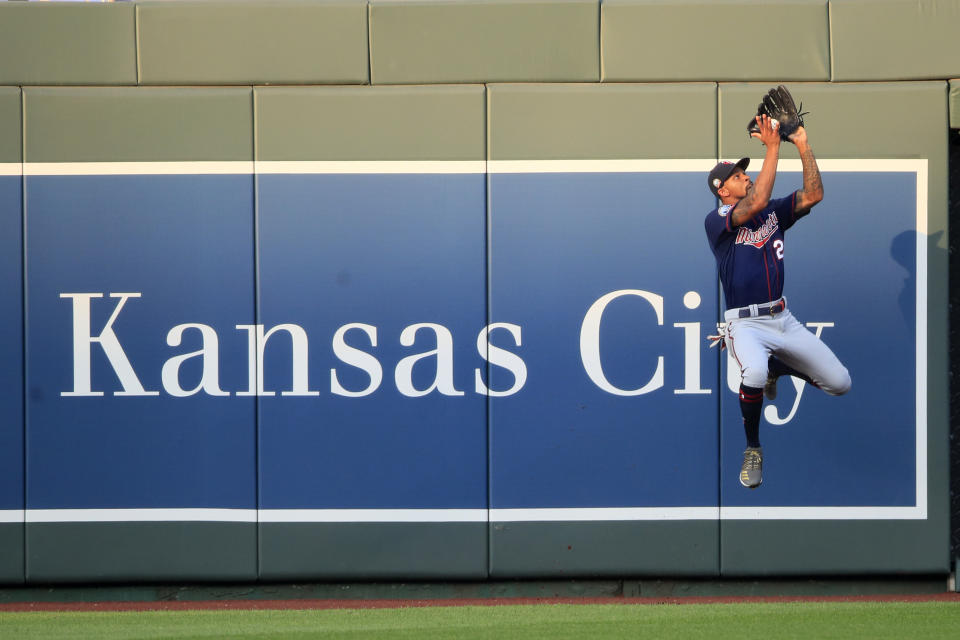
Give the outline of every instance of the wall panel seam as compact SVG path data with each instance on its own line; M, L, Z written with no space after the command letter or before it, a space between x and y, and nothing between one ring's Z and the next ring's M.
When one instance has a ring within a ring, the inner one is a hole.
M833 0L828 0L827 5L827 28L828 40L827 44L828 48L828 64L829 82L834 82L835 77L834 66L833 25L832 12Z
M597 41L598 53L598 64L599 68L598 77L598 82L602 84L605 80L603 52L603 8L604 0L598 0L598 37Z
M373 43L372 32L372 7L369 1L366 4L366 17L367 23L366 27L367 41L366 51L367 55L367 84L371 86L373 85L372 68L372 47Z
M716 496L718 509L722 506L722 494L723 448L722 438L723 400L724 383L723 376L723 354L718 352L716 372L718 387L718 391L716 399L716 431L717 453L718 462L716 471L717 477L717 492ZM716 82L715 87L715 156L718 162L720 158L721 138L721 128L722 119L721 115L722 103L720 95L720 83ZM716 531L717 539L717 554L716 575L720 576L723 572L723 528L722 521L718 518ZM717 291L715 317L718 323L722 317L722 309L723 289L718 276L716 285Z
M254 470L256 517L255 545L254 550L255 555L256 579L260 580L262 576L262 561L260 551L260 516L261 506L260 447L261 419L259 394L254 399L254 454L255 466ZM253 242L253 306L254 324L261 323L260 302L260 288L259 185L259 177L255 170L251 176L253 204L252 210ZM258 157L259 147L257 96L256 87L250 86L251 110L252 159L254 166ZM255 371L260 371L260 365L257 361ZM259 349L254 356L259 359Z
M492 453L492 406L491 397L488 393L486 397L487 423L487 462L486 466L487 478L486 485L487 489L486 558L486 572L488 580L492 575L493 555L493 543L490 518L490 511L493 507L492 502L493 457ZM485 240L486 247L485 276L485 286L486 324L488 328L492 321L492 259L491 176L489 170L486 170L484 179L485 189ZM485 164L490 161L491 97L488 83L484 83L484 135L485 147L484 152ZM487 345L486 377L488 388L492 388L491 371L489 356L489 335Z
M141 54L140 31L140 18L141 10L138 3L134 8L134 50L136 77L135 82L137 86L141 86L142 82Z
M20 258L21 266L21 371L22 379L21 396L22 418L22 503L24 518L21 529L23 535L22 548L22 567L24 584L27 579L27 541L25 517L27 504L27 346L26 279L27 275L26 264L26 177L23 170L26 152L26 121L25 92L21 85L20 90L20 153L21 169L20 190L21 252Z

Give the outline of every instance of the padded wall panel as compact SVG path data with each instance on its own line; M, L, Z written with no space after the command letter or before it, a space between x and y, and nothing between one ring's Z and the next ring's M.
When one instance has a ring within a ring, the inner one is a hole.
M492 574L499 577L535 578L540 577L649 575L654 576L708 576L717 574L718 552L718 526L715 518L674 522L627 521L589 522L498 522L491 525Z
M22 146L21 98L21 91L19 87L6 87L0 86L0 163L21 163Z
M203 522L91 522L29 523L28 580L35 582L113 583L172 582L197 581L248 582L254 580L256 527L247 523Z
M21 522L8 522L0 523L0 549L4 550L0 560L0 584L21 584L25 581L24 534L25 525Z
M829 80L829 32L826 0L791 0L771 3L760 0L683 0L667 2L660 0L604 0L601 6L603 81L748 80L752 79L805 80ZM738 37L748 32L749 38Z
M949 104L950 114L949 118L951 128L960 129L960 80L951 80L950 83Z
M137 80L135 41L134 8L132 3L81 5L70 3L35 3L5 2L0 5L0 58L6 62L0 66L0 84L38 85L43 84L135 84Z
M708 94L715 96L715 85L664 86L612 85L593 86L579 85L535 85L519 87L496 86L496 92L491 92L491 119L495 117L492 108L497 106L501 113L516 115L492 120L489 135L491 160L525 160L562 159L566 160L658 158L679 159L716 156L716 113L707 109ZM685 122L684 135L678 136L674 128L660 126L663 118Z
M483 122L485 110L482 86L438 86L427 89L403 87L281 88L257 89L258 161L393 161L426 160L475 161L484 157L486 146L485 127L465 126L464 119ZM317 103L323 103L324 118L316 117ZM289 123L309 123L309 126L294 126Z
M22 274L21 147L20 89L15 87L0 87L0 295L4 301L4 312L0 318L0 383L4 391L0 398L0 583L22 582L24 578L23 561L24 456L23 387Z
M253 579L256 575L255 519L256 491L254 398L243 395L256 359L248 353L248 333L235 327L254 324L252 98L250 89L26 89L27 347L28 424L27 429L27 580L40 581Z
M375 84L494 82L554 82L599 80L599 4L597 0L524 0L504 1L470 0L459 2L440 0L371 0L370 4L371 80Z
M716 359L698 333L713 326L717 303L713 260L700 231L700 220L713 203L702 178L715 161L715 85L525 86L490 86L490 320L517 326L513 339L504 329L490 336L496 347L517 352L526 364L523 377L505 366L490 367L488 385L501 394L491 398L491 574L498 576L569 575L714 574L718 571ZM666 118L693 123L666 136L658 124ZM674 264L681 254L683 268L663 269L654 265Z
M29 89L31 123L25 143L27 162L146 162L209 161L248 161L252 159L253 149L251 119L252 106L250 89L197 88L121 88Z
M736 482L744 441L734 390L738 385L725 361L721 472L722 503L729 517L723 521L721 569L726 576L824 573L947 572L949 536L947 440L948 428L947 385L946 124L945 82L854 85L796 84L790 88L811 112L807 119L809 138L822 167L825 200L788 232L784 253L789 274L784 292L795 317L822 330L822 338L849 368L854 388L840 399L781 379L777 401L765 409L760 436L765 448L764 483L760 490L746 491ZM768 84L720 85L721 158L754 156L753 175L760 169L762 146L745 135L745 123ZM787 143L773 195L782 197L802 185L796 150ZM852 126L837 115L866 100L884 106ZM866 132L903 117L918 123L917 127L878 138ZM898 335L898 339L878 353L874 335Z
M260 321L268 328L286 324L304 328L303 342L293 350L286 334L264 353L264 384L278 395L260 399L260 575L265 579L427 577L481 578L486 576L487 428L486 397L475 390L474 371L485 367L475 344L486 322L485 261L484 89L480 87L257 90L258 199ZM302 357L303 385L298 394L290 357Z
M367 5L361 0L283 0L269 3L205 2L146 2L137 4L140 82L144 84L291 84L359 84L368 82L367 35Z
M956 36L960 26L960 0L830 0L832 81L912 80L956 77L960 74L960 43Z
M388 579L400 581L448 578L484 579L487 575L486 538L485 524L473 522L342 522L322 523L300 522L260 523L261 576L268 580L294 580L320 576L325 580Z

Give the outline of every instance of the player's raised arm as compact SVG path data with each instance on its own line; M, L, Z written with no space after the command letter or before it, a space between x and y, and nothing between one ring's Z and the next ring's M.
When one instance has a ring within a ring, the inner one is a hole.
M801 125L796 132L789 136L789 140L796 145L801 158L803 173L803 187L797 192L795 210L799 212L806 211L818 203L823 199L824 193L820 172L815 158L807 138L805 129Z
M759 115L755 117L759 128L759 132L751 133L752 137L759 138L766 147L766 155L762 166L753 189L743 198L739 202L730 214L732 226L739 226L750 220L767 206L773 190L779 155L780 138L777 125L766 115Z

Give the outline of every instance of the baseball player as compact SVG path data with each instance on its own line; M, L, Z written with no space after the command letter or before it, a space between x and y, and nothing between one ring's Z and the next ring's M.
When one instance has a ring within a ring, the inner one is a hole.
M708 186L720 202L705 218L706 235L716 259L725 297L725 344L741 369L742 379L739 396L747 443L739 480L744 487L755 488L761 484L763 454L759 437L759 429L763 398L775 399L777 378L786 374L800 378L832 395L842 395L850 389L851 381L848 371L823 342L793 317L783 296L785 245L785 232L824 198L821 176L804 128L800 126L786 138L798 148L803 168L803 187L784 198L771 199L776 173L781 139L778 122L766 115L758 115L751 134L767 146L763 164L755 183L745 172L750 160L744 158L735 163L721 162L709 173Z

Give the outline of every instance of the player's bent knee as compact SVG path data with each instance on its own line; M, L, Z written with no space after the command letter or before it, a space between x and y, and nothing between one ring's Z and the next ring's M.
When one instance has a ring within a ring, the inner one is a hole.
M831 395L838 396L846 394L850 389L852 384L852 380L847 369L843 368L842 375L837 375L836 379L830 380L830 386L824 386L824 390Z
M745 386L755 388L763 388L766 383L768 372L766 368L756 367L747 367L742 372L742 384Z

